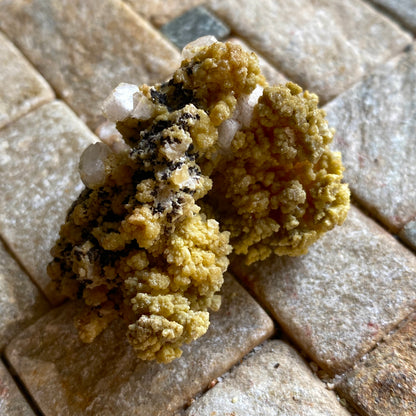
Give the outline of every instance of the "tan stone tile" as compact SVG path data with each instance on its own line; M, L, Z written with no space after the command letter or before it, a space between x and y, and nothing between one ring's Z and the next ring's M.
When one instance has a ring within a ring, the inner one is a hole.
M262 348L234 369L224 381L217 384L194 403L186 412L187 416L237 415L242 416L250 416L254 415L269 416L304 415L313 416L346 416L350 413L340 405L334 392L326 389L324 384L313 374L305 362L293 348L283 341L276 340L267 342Z
M7 251L2 242L0 240L0 352L13 337L23 329L34 322L38 318L50 309L49 304L34 284L30 280Z
M274 67L264 59L261 55L257 54L259 61L259 65L263 74L270 85L276 85L288 82L288 79ZM230 38L229 41L233 42L238 44L247 50L253 51L244 41L238 38Z
M384 416L389 415L412 416L416 415L416 316L414 316L394 334L378 347L366 356L344 377L337 387L338 391L350 400L362 414L372 416Z
M0 5L0 26L39 70L66 102L80 115L85 119L90 127L94 129L102 122L101 105L106 96L121 82L141 84L162 81L179 65L179 52L145 21L119 0L76 0L64 3L59 0L36 0L29 2L25 0L18 0Z
M0 233L34 280L53 303L56 298L50 286L50 280L46 274L46 265L51 259L49 251L57 237L60 225L64 221L67 210L83 188L78 173L78 163L81 151L96 139L90 131L66 105L58 101L43 105L0 131L0 175L2 179L0 183Z
M165 365L138 360L124 337L125 327L120 321L115 322L91 344L83 344L79 341L73 324L74 304L70 303L50 312L14 339L5 352L7 357L40 408L47 415L98 415L107 416L116 414L168 416L184 405L195 395L206 388L211 381L225 372L253 348L271 335L273 331L273 322L254 300L230 275L226 273L226 280L222 291L223 303L220 311L211 315L211 324L207 334L185 347L181 358Z
M260 301L296 343L315 361L330 374L340 373L352 366L355 361L368 351L394 326L414 310L416 298L416 257L374 222L352 206L344 225L329 232L314 244L307 255L299 257L274 257L246 268L238 261L233 263L233 271L256 295Z
M370 0L376 5L381 7L385 12L392 15L392 17L397 19L403 24L414 32L416 33L416 0L399 0L401 1L393 0Z
M31 409L29 405L24 398L20 392L13 379L0 359L0 414L3 416L35 416L35 413Z
M414 144L416 125L416 52L414 48L405 53L385 64L366 79L325 106L330 124L335 127L337 131L334 141L334 147L343 152L343 161L346 168L345 177L356 199L389 228L396 232L416 216L416 151Z
M206 3L230 26L237 35L245 39L268 60L291 79L309 90L318 94L323 103L339 94L376 66L400 51L411 42L411 37L392 22L361 1L325 0L318 1L302 0L287 1L283 0L263 0L248 2L242 2L238 0L210 0Z
M204 0L154 0L150 1L146 0L123 0L130 5L133 10L148 20L157 27L161 26L191 9L204 3Z
M0 32L0 88L1 92L0 97L0 128L36 107L53 99L54 94L50 87L40 74L36 72L32 66L27 61L12 43Z

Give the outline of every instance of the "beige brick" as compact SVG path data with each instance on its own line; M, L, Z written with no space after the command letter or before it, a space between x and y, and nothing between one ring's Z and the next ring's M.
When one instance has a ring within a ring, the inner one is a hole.
M349 399L362 414L370 416L384 416L389 415L412 416L416 415L416 315L383 343L365 357L348 373L344 377L337 387L338 391Z
M0 352L14 336L50 309L48 302L30 280L7 251L2 242L0 240Z
M395 233L416 215L416 148L414 144L416 125L416 51L413 49L388 62L363 81L337 98L325 107L330 124L336 128L337 132L334 141L334 147L342 151L345 168L345 179L350 185L353 195L376 217Z
M204 3L204 0L154 0L150 1L146 0L123 0L130 5L133 10L148 20L157 27L161 26L191 9Z
M330 374L340 373L351 367L360 357L371 349L392 328L414 310L416 301L416 257L374 222L352 207L345 224L329 232L314 244L307 255L299 257L273 257L248 267L237 261L232 263L234 272L256 295L259 300L297 344L315 361Z
M248 2L242 2L238 0L210 0L206 3L231 27L236 34L246 40L267 59L289 78L319 95L324 103L342 92L379 64L400 51L411 42L411 37L393 23L360 0L322 0L318 1L306 0L263 0Z
M39 70L66 102L94 129L102 122L101 109L102 102L112 90L121 82L141 84L164 80L179 64L179 52L144 20L119 0L78 0L61 2L61 0L18 0L0 3L0 26Z
M0 175L2 179L0 183L0 233L34 280L53 303L57 299L50 285L50 280L46 274L46 265L52 258L48 252L57 238L60 225L64 221L67 210L83 188L78 173L78 163L81 151L96 139L90 131L64 103L56 101L44 105L9 125L0 131Z
M0 97L0 128L26 113L36 107L53 99L54 93L46 82L39 73L38 74L29 63L10 41L0 32L0 88L1 92Z
M190 407L186 413L187 416L235 415L244 416L283 416L292 415L325 416L348 416L349 412L340 405L334 392L326 389L324 384L313 374L305 362L293 348L283 341L276 340L267 342L262 348L234 369L224 381L217 384Z
M120 321L115 322L91 344L83 344L79 341L73 322L75 310L73 302L50 312L14 339L5 352L7 357L44 414L65 416L88 415L112 416L116 414L131 415L168 416L191 400L197 393L205 389L211 381L225 372L251 350L271 335L273 331L273 322L248 293L227 273L223 291L223 303L219 312L211 314L211 326L204 336L183 348L184 352L181 358L165 365L137 360L125 337L125 325Z
M35 413L31 409L29 405L21 394L12 377L0 359L0 414L3 416L35 416Z

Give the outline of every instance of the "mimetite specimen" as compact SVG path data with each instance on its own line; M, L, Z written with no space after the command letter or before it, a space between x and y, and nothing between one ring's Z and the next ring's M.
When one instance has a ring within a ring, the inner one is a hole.
M207 36L184 48L182 64L169 81L155 86L120 84L105 102L103 110L109 122L99 130L102 141L87 148L80 161L80 173L86 187L69 211L58 241L51 251L54 258L47 270L60 292L72 299L82 299L84 306L76 321L81 340L91 342L114 318L121 317L128 323L127 337L140 359L168 362L181 355L181 345L204 335L209 325L209 311L220 307L220 290L231 250L245 256L247 264L267 258L272 252L281 255L300 255L326 231L343 222L349 207L349 189L342 181L341 155L328 149L334 132L328 127L323 110L318 109L318 98L293 83L270 87L261 73L256 56L231 43L221 43Z

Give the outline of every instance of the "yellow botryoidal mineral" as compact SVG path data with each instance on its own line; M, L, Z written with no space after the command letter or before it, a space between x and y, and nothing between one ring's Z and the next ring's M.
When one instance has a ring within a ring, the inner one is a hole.
M69 211L58 241L51 251L54 258L48 267L48 273L61 293L73 299L82 299L84 305L76 320L80 338L89 343L116 318L121 317L127 322L127 338L140 359L169 362L181 355L181 345L202 336L209 326L209 311L220 308L220 290L231 250L246 255L247 264L264 259L272 253L280 255L300 255L326 231L343 222L349 207L349 191L347 185L341 183L343 169L340 154L328 149L334 133L326 123L324 112L317 107L318 98L292 83L273 87L268 86L259 68L256 56L231 43L221 43L208 36L184 48L182 64L169 81L155 86L120 84L105 102L103 109L109 122L100 129L101 142L90 146L80 160L80 173L86 187Z
M349 190L347 185L341 183L343 169L340 153L331 151L328 146L333 139L333 130L328 128L324 111L317 108L318 98L293 83L278 86L266 87L254 110L250 126L237 132L231 144L232 160L223 159L212 177L214 185L210 200L215 201L216 215L223 228L230 231L232 244L237 254L245 254L247 264L267 258L271 253L294 256L305 254L309 246L324 233L345 220L349 206Z

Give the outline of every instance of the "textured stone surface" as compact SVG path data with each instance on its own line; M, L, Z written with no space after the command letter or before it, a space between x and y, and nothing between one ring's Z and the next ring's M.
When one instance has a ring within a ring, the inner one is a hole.
M186 12L190 9L204 3L204 0L154 0L150 1L146 0L123 0L127 3L138 13L148 20L153 24L158 27L169 22L171 20Z
M285 83L289 80L282 74L278 71L270 64L260 55L256 53L258 57L259 61L259 65L263 74L270 85L275 85ZM236 38L231 38L227 40L238 44L247 50L253 51L247 44L240 39Z
M55 101L39 108L0 130L0 175L2 179L0 185L0 233L17 256L26 269L52 302L56 299L50 287L50 280L46 274L46 265L51 259L49 251L57 237L60 225L64 221L67 210L83 188L78 176L78 163L80 155L84 148L97 139L64 103Z
M347 374L337 388L341 395L345 395L357 408L361 412L366 415L377 416L393 415L412 416L416 415L416 317L413 315L413 319L409 321L383 343L369 354Z
M387 63L365 80L336 99L326 107L330 124L335 127L337 131L333 146L343 152L343 160L346 168L345 177L355 197L375 216L395 232L416 216L416 148L414 144L416 127L416 52L413 47L410 51Z
M51 89L44 79L33 68L22 55L18 49L0 32L0 88L1 92L0 97L0 128L22 115L36 107L44 103L53 99L54 95Z
M40 292L16 263L0 241L0 352L13 337L23 329L49 310L49 304Z
M182 49L187 44L200 37L210 35L215 36L219 41L229 35L230 31L228 27L224 23L202 6L198 6L190 10L167 23L163 26L161 28L162 33L172 41L178 48Z
M179 64L179 53L166 40L145 21L119 0L102 0L98 2L93 0L34 0L30 2L23 0L0 3L0 26L21 49L68 104L86 120L90 127L95 128L101 123L101 103L111 91L121 82L141 84L164 80Z
M268 416L285 416L290 415L307 416L346 416L350 414L339 403L334 392L326 390L325 386L311 371L307 365L295 350L283 341L276 340L268 342L257 352L232 371L230 375L223 382L219 383L193 404L186 413L187 416L235 415L244 416L251 416L255 415Z
M246 40L289 78L319 95L322 101L326 101L340 93L370 71L375 66L396 54L411 42L411 38L396 25L359 0L353 0L346 2L342 0L323 0L319 1L303 0L288 1L282 0L265 0L246 2L235 0L209 0L207 4L231 27L234 32Z
M28 404L23 397L8 371L0 359L0 414L3 416L35 416L34 412L33 412Z
M136 359L124 336L125 328L119 321L114 323L91 344L83 344L79 341L72 321L74 314L73 304L67 304L50 312L14 339L5 352L8 359L45 415L98 415L107 416L116 414L131 415L166 416L184 405L196 394L207 387L210 381L221 375L253 348L271 335L273 331L273 322L253 299L228 273L223 289L223 303L220 311L211 315L211 325L207 333L196 341L184 347L184 352L181 358L165 365Z
M399 235L401 239L405 242L412 248L416 251L416 220L413 220L406 224L404 228L400 231Z
M416 254L416 215L414 211L414 150L415 112L414 51L392 60L411 40L403 28L415 32L416 0L252 0L245 2L234 0L124 0L124 7L119 0L0 0L0 78L9 77L0 83L0 197L0 234L4 234L4 225L18 246L11 246L43 288L49 283L44 270L50 245L68 205L80 188L76 170L78 155L65 152L67 142L77 147L78 138L91 134L76 120L76 134L71 137L75 119L71 113L63 135L56 133L57 127L36 116L26 127L18 118L40 106L43 101L33 102L26 94L26 69L34 65L53 84L53 88L94 128L98 123L102 99L119 80L140 83L161 80L176 67L179 51L147 23L159 27L201 3L232 27L232 35L238 37L288 77L321 94L321 103L345 91L332 105L339 105L338 115L330 114L346 134L336 138L338 148L343 149L354 194L373 216L377 215ZM389 329L415 309L414 263L399 243L354 213L346 230L332 231L305 259L278 259L276 272L273 263L259 265L258 282L265 304L284 328L310 356L322 357L319 365L337 373L355 364L363 352L376 348L347 375L338 391L355 404L361 416L414 414L415 390L414 323L408 324L406 334L397 332L385 343L381 340ZM6 273L0 272L0 348L9 341L14 331L24 331L18 338L28 346L16 359L41 401L45 414L95 415L176 414L173 410L209 384L231 363L230 357L243 356L249 348L245 341L262 315L255 315L238 337L230 326L209 331L210 346L205 348L205 338L186 348L185 359L167 367L138 364L124 345L116 344L113 337L124 338L122 326L114 325L97 345L85 346L77 343L68 310L52 322L37 323L31 333L22 329L28 322L37 289L26 279L13 279L24 274L6 255ZM0 361L0 414L4 416L33 414ZM285 391L298 391L311 374L305 369L297 379L289 376L299 369L296 358L292 365L279 367L288 371L279 380L279 385L259 396L264 407ZM233 405L249 408L257 404L244 401L243 393L259 393L270 378L266 370L256 385L235 386L236 395L227 390ZM229 319L231 325L253 312L250 305L233 306L231 297L228 316L214 315L214 323ZM254 367L251 360L232 371L236 381L243 373L248 381ZM243 416L223 402L224 408L213 408L209 416ZM193 403L202 407L203 402L234 379L230 377ZM42 155L41 139L51 148L60 149L52 161ZM24 64L18 65L5 37L12 39ZM67 184L46 172L55 162ZM368 85L360 92L349 88L369 75ZM124 402L143 398L144 403L133 410ZM308 401L313 405L321 399L320 386ZM277 291L278 313L269 307ZM8 114L8 127L1 120L1 114ZM13 176L7 167L15 166L17 170ZM10 109L24 111L12 116ZM16 152L6 147L16 143ZM75 410L89 405L89 411ZM58 107L56 118L64 115ZM5 129L12 138L6 140ZM134 16L133 9L143 17Z
M246 268L238 261L233 264L234 271L256 295L283 328L308 355L330 374L339 373L350 367L394 326L414 310L416 302L416 257L374 222L352 207L344 225L329 232L311 248L308 254L298 258L274 257Z
M416 32L416 0L370 0L376 5L381 6L383 9L394 17L400 20L403 24L414 32Z

